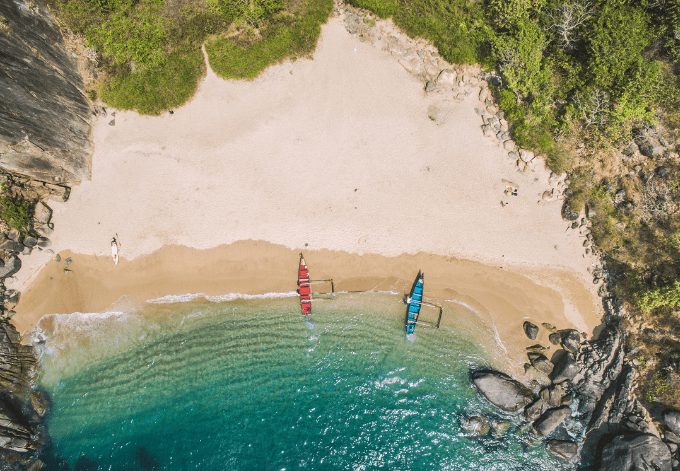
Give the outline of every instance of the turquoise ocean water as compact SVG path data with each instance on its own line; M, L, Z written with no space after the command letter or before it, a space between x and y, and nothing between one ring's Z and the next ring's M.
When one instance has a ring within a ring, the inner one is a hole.
M150 304L139 313L99 314L66 319L43 346L44 385L54 404L47 423L52 441L48 469L159 470L403 469L432 470L560 470L564 465L548 456L541 445L530 444L517 419L503 436L471 437L461 431L461 420L468 415L483 414L496 419L504 419L478 397L467 381L469 367L486 364L485 354L472 342L471 326L437 330L418 327L415 339L406 340L403 331L404 308L398 296L386 294L347 294L316 302L312 322L303 321L295 298Z

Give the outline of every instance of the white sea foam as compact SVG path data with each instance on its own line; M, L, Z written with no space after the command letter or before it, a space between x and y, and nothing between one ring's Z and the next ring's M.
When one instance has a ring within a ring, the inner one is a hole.
M480 312L470 305L462 301L453 299L448 299L444 301L447 302L457 304L464 307L474 314L479 318L482 319L482 316ZM492 323L491 327L492 327L495 342L503 351L507 356L508 351L503 342L497 329L495 324Z
M287 292L271 292L259 294L233 293L228 293L220 295L208 295L201 293L189 293L177 295L168 295L148 300L147 303L154 304L163 304L184 303L199 299L204 299L210 302L218 303L221 302L226 302L234 300L249 300L264 299L287 298L297 296L297 292L293 291Z

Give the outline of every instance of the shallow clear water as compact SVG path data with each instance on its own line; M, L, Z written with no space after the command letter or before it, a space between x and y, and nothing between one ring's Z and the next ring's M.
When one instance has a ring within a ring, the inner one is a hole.
M303 322L294 299L150 305L131 322L106 320L92 333L74 332L57 348L54 338L46 343L44 385L52 395L53 407L48 423L53 442L52 469L141 469L214 470L237 469L388 469L519 470L560 469L560 463L547 456L542 446L530 446L516 421L503 437L468 437L459 426L464 415L481 414L501 418L470 389L468 367L485 363L484 354L471 342L466 325L457 331L418 328L414 341L404 339L403 306L396 295L345 295L316 303L312 322Z

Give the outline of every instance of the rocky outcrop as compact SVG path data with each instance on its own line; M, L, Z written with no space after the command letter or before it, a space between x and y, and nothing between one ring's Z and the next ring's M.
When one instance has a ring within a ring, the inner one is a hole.
M546 449L551 453L556 456L565 460L570 461L574 459L577 455L578 451L578 446L575 442L567 440L550 440L546 442Z
M550 435L555 429L563 423L565 419L571 415L571 409L567 406L562 406L560 407L552 408L547 410L534 422L533 426L535 430L539 435L544 436Z
M603 448L599 466L600 471L672 471L671 456L669 449L659 438L649 434L617 435Z
M19 334L6 318L0 318L0 463L7 464L10 468L0 467L0 469L28 469L39 464L37 456L42 446L44 437L41 425L41 419L45 412L45 398L38 392L33 390L33 382L36 372L36 362L32 347L21 345Z
M89 139L91 111L83 91L83 83L75 63L66 50L62 36L47 11L39 1L5 0L0 3L0 86L3 95L0 101L0 167L41 180L51 182L76 182L89 175L91 147Z
M517 381L502 373L491 370L480 370L471 373L471 381L480 393L490 402L494 405L507 412L518 412L530 403L533 395L531 390Z

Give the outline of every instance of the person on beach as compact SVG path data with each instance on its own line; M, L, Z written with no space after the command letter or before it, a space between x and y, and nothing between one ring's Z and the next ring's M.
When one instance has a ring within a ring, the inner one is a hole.
M111 252L113 261L115 265L117 265L119 261L118 248L118 242L116 238L117 237L113 237L111 241Z

